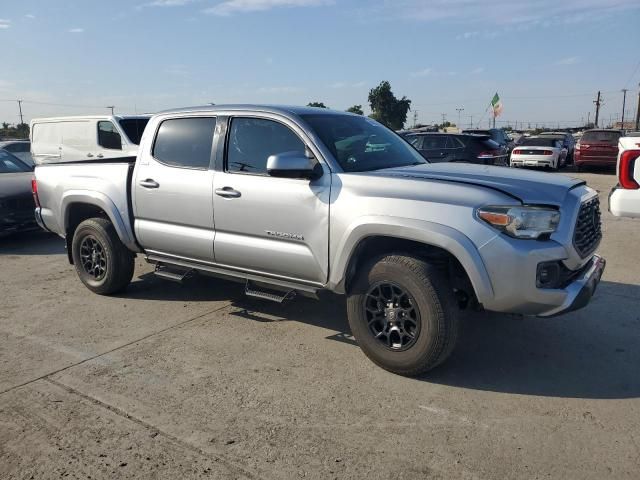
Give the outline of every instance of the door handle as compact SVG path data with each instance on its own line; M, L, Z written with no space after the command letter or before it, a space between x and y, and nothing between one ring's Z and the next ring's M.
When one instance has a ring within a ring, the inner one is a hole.
M91 153L87 153L87 155L85 155L89 158L92 158L94 155Z
M159 187L159 183L158 183L152 179L145 179L147 180L140 181L139 184L141 186L148 189L157 188Z
M235 190L231 187L224 187L215 190L215 194L216 194L222 197L229 198L237 198L241 196L240 192Z
M98 158L103 158L103 154L100 153L98 154L97 155Z

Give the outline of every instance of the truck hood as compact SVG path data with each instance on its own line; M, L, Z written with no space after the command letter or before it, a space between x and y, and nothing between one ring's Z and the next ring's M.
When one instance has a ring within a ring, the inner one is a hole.
M559 174L544 173L504 167L486 166L462 163L433 163L413 166L394 168L374 171L369 173L376 176L385 177L403 177L418 179L462 183L479 186L499 191L517 199L526 204L536 204L561 205L568 191L586 183L582 180Z
M4 199L27 195L31 195L31 180L33 176L33 172L22 172L18 173L6 173L0 174L0 199Z

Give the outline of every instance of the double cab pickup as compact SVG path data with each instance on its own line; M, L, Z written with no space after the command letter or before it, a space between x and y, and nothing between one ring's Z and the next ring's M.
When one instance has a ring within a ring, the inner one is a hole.
M602 237L598 196L585 182L568 176L470 164L429 163L406 141L369 117L317 108L233 105L196 107L158 113L149 120L141 139L137 157L37 166L33 183L37 219L41 226L65 238L69 257L84 285L95 293L107 295L126 289L134 273L134 257L142 254L161 276L176 280L194 272L243 280L247 294L280 302L299 294L317 296L323 289L347 296L347 316L352 333L366 355L379 366L401 375L418 375L442 363L455 346L461 309L468 308L550 317L581 308L589 302L604 270L605 260L595 253Z

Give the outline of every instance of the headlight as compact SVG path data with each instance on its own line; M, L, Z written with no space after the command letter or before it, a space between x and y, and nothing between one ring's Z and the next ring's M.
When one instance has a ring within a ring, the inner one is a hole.
M524 239L536 239L545 234L553 233L556 229L560 220L560 215L559 211L547 207L525 206L489 206L478 209L478 216L487 223L513 237Z

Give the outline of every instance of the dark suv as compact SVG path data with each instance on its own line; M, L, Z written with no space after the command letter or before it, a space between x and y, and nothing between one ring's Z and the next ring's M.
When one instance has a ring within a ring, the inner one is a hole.
M490 137L493 141L497 143L505 154L509 154L515 146L514 140L510 137L507 134L503 129L495 128L489 129L473 129L463 130L462 133L474 134L479 135L486 135Z
M431 162L464 162L491 165L497 165L504 166L508 164L508 155L502 151L499 145L487 135L457 134L449 133L418 133L408 135L404 137L426 158Z

